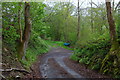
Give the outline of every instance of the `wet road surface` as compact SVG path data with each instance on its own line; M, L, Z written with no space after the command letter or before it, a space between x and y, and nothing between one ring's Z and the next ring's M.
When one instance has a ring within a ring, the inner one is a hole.
M64 49L59 47L60 48L53 48L47 53L42 57L40 64L40 70L42 78L83 78L83 77L72 69L67 66L64 61L64 57L65 58L71 57L69 56L73 54L72 51Z

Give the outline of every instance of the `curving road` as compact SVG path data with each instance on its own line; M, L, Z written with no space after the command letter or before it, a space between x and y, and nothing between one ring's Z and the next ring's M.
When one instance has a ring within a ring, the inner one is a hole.
M41 60L40 65L41 76L44 78L83 78L83 77L72 69L67 66L64 61L64 58L66 58L70 56L71 54L72 56L72 51L64 49L59 47L60 48L53 48L48 52L50 53L48 53L43 56L42 56Z

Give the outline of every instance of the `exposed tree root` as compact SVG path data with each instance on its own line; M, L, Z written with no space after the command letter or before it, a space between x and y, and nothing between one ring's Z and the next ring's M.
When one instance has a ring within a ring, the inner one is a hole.
M0 77L4 79L7 79L1 74L0 73Z
M27 74L30 74L30 72L29 72L24 69L12 68L10 69L0 69L1 72L9 72L14 71L23 72Z

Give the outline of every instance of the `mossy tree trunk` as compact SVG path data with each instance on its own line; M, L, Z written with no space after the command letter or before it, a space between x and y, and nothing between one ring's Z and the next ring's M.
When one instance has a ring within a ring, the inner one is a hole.
M111 9L112 11L111 6L111 2L106 2L106 5L107 15L109 26L110 36L112 45L116 40L116 36L115 23L113 19L112 13ZM108 1L110 0L105 0Z
M18 54L20 54L19 59L25 59L25 55L27 47L29 40L31 31L32 23L31 25L30 12L30 4L27 2L25 2L24 16L25 22L25 26L24 31L22 37L22 42L20 42L18 50Z
M119 44L118 44L116 32L115 27L115 23L112 15L111 0L106 0L106 5L107 15L109 26L110 35L111 41L111 48L108 54L107 54L102 62L101 70L99 71L104 72L109 72L111 68L112 69L116 69L114 68L118 69L120 61L119 59L120 57L119 53L120 55L119 49L120 51L119 47Z

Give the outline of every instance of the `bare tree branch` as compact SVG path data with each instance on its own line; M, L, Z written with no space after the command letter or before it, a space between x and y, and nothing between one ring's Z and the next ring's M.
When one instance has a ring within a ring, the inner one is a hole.
M120 4L120 0L115 8L115 12Z
M99 8L99 6L93 2L89 2L90 4L94 4L95 6Z

